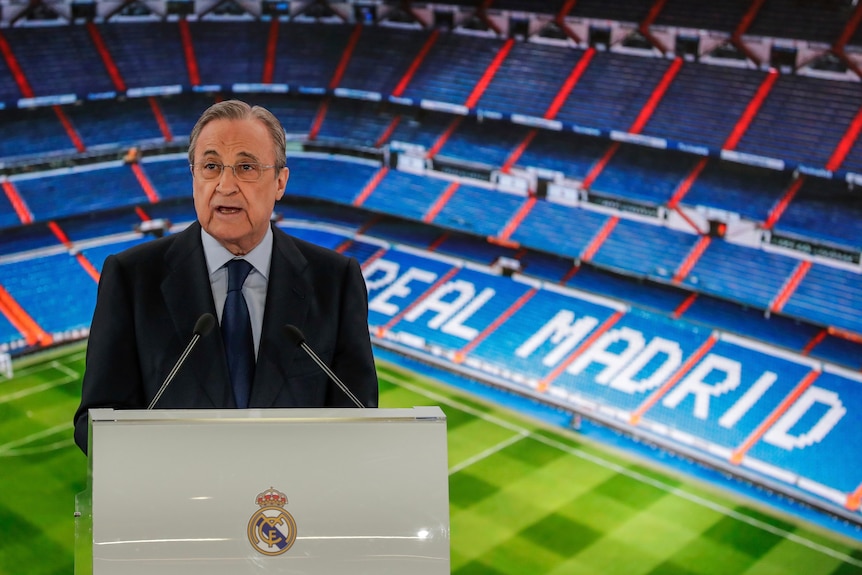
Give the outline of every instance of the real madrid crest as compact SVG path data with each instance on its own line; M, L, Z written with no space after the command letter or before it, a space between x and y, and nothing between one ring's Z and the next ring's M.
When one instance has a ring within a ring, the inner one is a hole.
M271 488L256 496L256 502L260 509L253 514L248 525L248 535L249 541L256 550L262 554L272 556L283 554L290 549L296 540L297 530L295 519L284 508L287 502L287 495Z

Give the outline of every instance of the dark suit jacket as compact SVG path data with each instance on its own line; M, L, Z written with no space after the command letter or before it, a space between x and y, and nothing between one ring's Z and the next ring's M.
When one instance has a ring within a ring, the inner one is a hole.
M89 337L81 403L75 415L75 441L87 452L88 408L145 409L190 340L198 318L207 311L217 317L200 236L200 225L196 222L182 232L136 246L106 259L99 284L97 301ZM282 329L287 323L297 326L304 334L309 345L367 407L377 407L378 385L367 324L368 303L365 283L356 260L290 236L273 225L274 245L261 335L250 408L354 406L301 349L287 340ZM202 337L155 408L235 408L222 340L217 326L209 335Z

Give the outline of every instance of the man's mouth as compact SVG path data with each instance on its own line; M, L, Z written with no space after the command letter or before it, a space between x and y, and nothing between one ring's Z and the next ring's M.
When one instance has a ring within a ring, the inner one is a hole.
M228 215L237 213L241 211L241 208L232 207L226 206L220 206L216 208L216 211L222 214Z

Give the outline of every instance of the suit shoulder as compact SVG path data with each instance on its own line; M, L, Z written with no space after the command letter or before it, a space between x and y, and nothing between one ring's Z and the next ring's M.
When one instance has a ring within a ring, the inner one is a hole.
M188 229L179 232L147 241L128 248L113 255L123 264L137 264L154 259L162 259L166 253L180 238L189 233Z
M159 238L141 243L114 254L115 257L123 263L127 263L131 264L151 259L160 256L165 253L175 239L175 236L167 236Z

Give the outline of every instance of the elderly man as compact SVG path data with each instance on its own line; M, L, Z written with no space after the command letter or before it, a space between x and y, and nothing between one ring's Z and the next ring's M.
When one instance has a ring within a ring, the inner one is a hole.
M75 441L87 453L88 408L141 409L149 405L189 341L200 317L207 313L219 318L218 332L202 337L155 407L162 408L241 408L353 406L351 400L285 335L284 326L290 324L305 332L309 344L366 407L377 406L378 385L367 325L367 291L357 260L289 236L270 223L275 203L283 196L289 175L284 129L267 109L232 100L215 104L202 114L190 135L189 156L197 221L182 232L136 246L105 259L89 340L81 403L75 415Z

